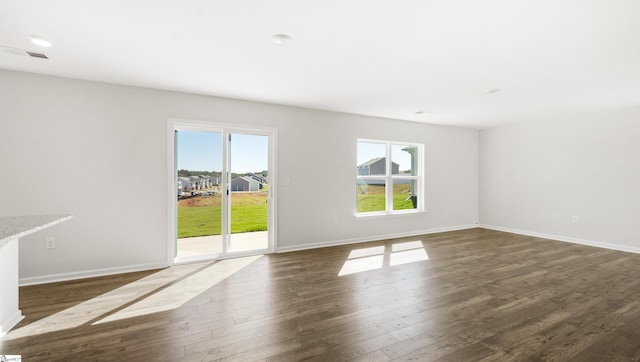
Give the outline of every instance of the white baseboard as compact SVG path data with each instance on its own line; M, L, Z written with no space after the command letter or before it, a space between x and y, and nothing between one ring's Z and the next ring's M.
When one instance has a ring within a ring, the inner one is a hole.
M469 225L464 225L449 227L430 229L384 235L377 235L372 237L368 237L348 239L337 240L289 246L278 247L276 252L280 253L328 247L353 244L390 239L409 237L430 234L452 231L464 230L468 229L477 228L478 224L473 224Z
M623 245L607 243L590 240L569 237L535 232L517 229L508 228L497 226L482 224L478 227L487 229L506 232L523 235L566 242L614 250L635 253L640 253L640 248Z
M280 247L277 248L276 252L280 253L344 245L391 239L417 236L444 232L455 231L477 228L481 228L499 231L572 243L640 254L640 248L576 238L497 226L484 224L472 224L468 225L463 225L384 235L378 235L374 237L369 237L346 239L329 241ZM166 268L166 264L149 263L151 264L144 264L91 270L42 276L21 278L19 280L19 286L24 286L42 284L110 275ZM23 318L21 312L17 317L17 323ZM0 337L4 329L0 327Z
M77 272L57 274L33 277L19 278L19 286L25 286L50 283L103 276L156 269L167 268L167 264L143 264L129 266L90 270ZM275 252L286 252L319 248L326 247L360 243L364 242L406 237L452 231L470 229L478 227L477 223L469 225L465 225L400 233L370 237L339 240L283 247L279 247Z
M77 272L57 274L43 276L20 278L19 281L19 286L24 286L42 284L64 281L88 278L102 276L133 272L157 269L166 268L167 264L155 264L144 264L127 266L110 268L98 269Z

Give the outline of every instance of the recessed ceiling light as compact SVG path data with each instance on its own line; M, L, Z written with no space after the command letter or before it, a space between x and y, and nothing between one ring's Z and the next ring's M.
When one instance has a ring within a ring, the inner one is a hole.
M32 43L42 47L51 47L52 43L46 40L41 37L33 35L30 35L29 37Z
M276 34L272 36L272 41L278 45L280 46L284 46L288 44L292 41L292 39L289 35L283 34Z
M491 89L487 89L483 92L486 94L493 94L498 92L501 90L498 88L489 88Z

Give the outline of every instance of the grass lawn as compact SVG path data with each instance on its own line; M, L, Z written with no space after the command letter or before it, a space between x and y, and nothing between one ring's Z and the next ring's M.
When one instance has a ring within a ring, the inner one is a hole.
M178 238L214 235L221 235L221 195L208 197L197 197L178 201ZM231 210L231 233L238 233L267 230L268 215L267 192L246 193L241 192L231 194L232 205Z
M385 211L385 185L359 185L357 197L357 212L362 212ZM407 200L410 192L410 184L398 184L394 185L393 196L393 210L399 210L414 209L411 199Z
M178 201L178 238L214 235L221 235L221 195L205 197L195 197ZM240 233L267 230L268 218L267 191L260 192L235 192L231 194L232 205L231 210L231 233ZM385 211L385 199L384 186L378 185L361 185L357 197L357 212ZM409 195L410 188L409 184L394 185L394 210L414 209L411 199L406 200Z

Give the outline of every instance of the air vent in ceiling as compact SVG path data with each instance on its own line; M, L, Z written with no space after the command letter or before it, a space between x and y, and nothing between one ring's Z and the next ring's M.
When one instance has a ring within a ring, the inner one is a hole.
M14 48L2 47L4 53L10 54L13 55L25 56L27 55L25 50L21 49Z
M29 56L35 58L45 59L49 59L49 57L45 54L44 53L28 51L24 49L2 46L0 44L0 47L4 53L13 55L22 56Z
M49 59L47 55L43 53L39 53L35 52L26 51L27 54L32 57L36 58Z
M0 46L2 49L4 53L14 55L23 56L27 56L26 50L17 48L15 48Z

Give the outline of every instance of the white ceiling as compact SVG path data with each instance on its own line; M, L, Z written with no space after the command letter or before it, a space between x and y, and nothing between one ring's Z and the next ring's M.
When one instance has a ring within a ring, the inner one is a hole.
M430 123L481 128L552 115L640 105L640 1L634 0L235 0L0 0L0 46L46 52L50 61L0 52L0 68L6 69L273 103ZM294 40L287 46L276 46L270 38L277 33L289 34ZM31 44L28 35L39 35L54 43L49 49ZM502 89L495 94L484 94L490 88Z

